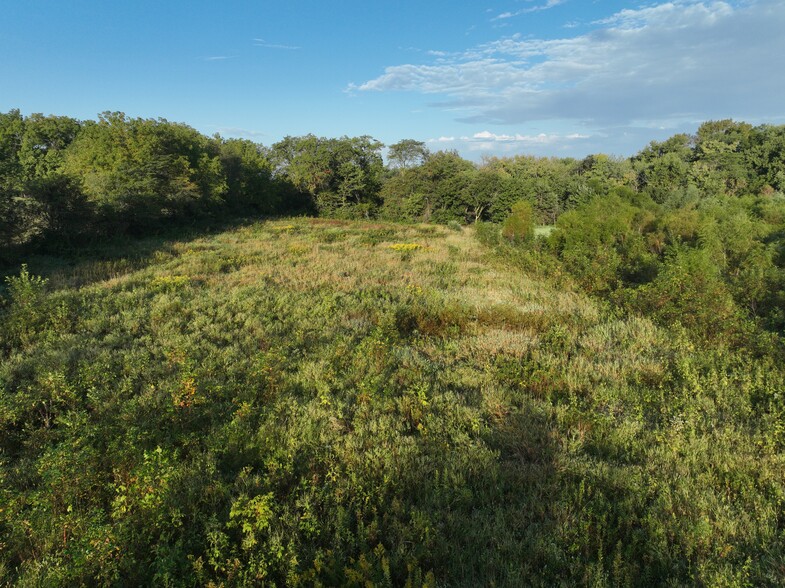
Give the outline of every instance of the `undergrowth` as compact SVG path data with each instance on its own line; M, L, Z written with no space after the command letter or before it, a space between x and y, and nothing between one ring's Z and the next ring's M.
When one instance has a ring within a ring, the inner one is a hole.
M21 585L353 585L357 586L776 585L785 574L783 503L785 496L783 370L760 357L697 345L685 331L657 326L644 317L614 313L609 306L555 284L570 278L533 279L477 241L471 229L288 219L251 225L204 238L161 243L143 260L85 260L67 268L41 262L43 279L32 266L9 280L2 320L0 372L0 579ZM493 242L493 227L479 225L476 232Z

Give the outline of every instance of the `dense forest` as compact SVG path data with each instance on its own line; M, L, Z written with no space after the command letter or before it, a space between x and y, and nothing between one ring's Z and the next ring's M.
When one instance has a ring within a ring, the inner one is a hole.
M381 586L572 585L780 585L785 572L785 127L714 120L622 159L599 154L584 158L488 157L480 165L410 139L386 147L372 137L288 137L268 147L246 140L206 136L183 124L104 113L96 121L10 112L0 115L0 328L0 582L23 585L377 585Z
M661 143L654 142L629 160L593 154L582 160L532 157L491 158L476 166L452 151L431 153L423 142L404 140L389 147L387 167L382 160L383 144L370 137L330 139L312 136L288 137L269 147L246 140L204 136L186 125L151 119L131 119L120 113L103 113L97 121L81 121L59 116L22 116L18 110L0 114L0 220L0 245L6 261L12 248L49 240L70 242L125 232L139 235L176 220L186 223L203 216L231 213L277 215L304 212L343 218L381 218L398 221L449 222L504 221L515 201L523 199L532 202L538 224L552 224L565 212L614 193L639 207L644 197L660 210L699 209L705 199L765 197L775 201L785 185L785 127L753 126L728 120L704 123L694 136L677 135Z

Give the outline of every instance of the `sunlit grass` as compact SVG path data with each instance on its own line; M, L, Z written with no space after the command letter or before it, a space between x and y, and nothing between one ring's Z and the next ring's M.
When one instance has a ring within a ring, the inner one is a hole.
M773 385L772 374L723 369L725 358L696 358L690 345L643 318L612 316L595 301L527 274L475 240L473 229L293 218L255 223L214 235L147 245L144 255L49 268L52 308L28 309L34 326L1 365L0 382L5 388L0 420L11 446L41 477L4 480L8 505L0 515L19 570L2 572L42 585L59 573L76 585L93 578L150 580L150 561L201 583L239 584L243 573L306 584L368 582L426 585L434 578L445 585L624 584L745 579L744 564L774 537L781 520L769 496L784 496L777 440L754 432L776 422L753 417L752 401ZM78 569L66 548L77 540L88 546ZM773 568L760 559L757 579ZM102 451L73 451L99 442ZM48 524L26 525L33 515Z

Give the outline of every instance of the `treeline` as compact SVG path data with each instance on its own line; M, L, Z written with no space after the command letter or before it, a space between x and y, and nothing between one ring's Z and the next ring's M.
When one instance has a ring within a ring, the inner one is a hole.
M563 213L622 190L645 197L666 209L688 208L703 199L722 196L778 198L785 188L785 126L758 126L730 121L706 122L694 136L679 134L661 143L653 142L633 158L625 159L593 154L583 159L530 157L492 158L477 166L451 151L430 152L422 141L404 140L389 147L387 166L382 159L383 144L368 136L349 138L288 137L268 148L248 140L205 136L187 125L156 119L130 118L121 113L102 113L96 121L80 121L67 117L35 114L27 117L14 110L0 115L0 256L8 261L13 250L25 250L39 243L69 241L126 233L143 233L160 225L223 214L268 215L307 212L349 218L379 217L391 220L470 223L478 221L502 222L519 199L531 202L536 223L553 224Z
M0 259L45 242L71 242L121 233L142 234L165 224L230 214L271 215L306 212L332 214L351 207L352 214L368 216L378 201L384 174L381 143L368 137L331 139L312 137L286 138L269 148L247 140L205 136L187 125L161 120L130 118L121 113L102 113L96 121L78 121L70 117L34 115L25 117L17 109L0 116Z
M147 231L161 223L214 213L218 209L271 213L299 203L274 181L267 149L248 141L239 139L208 138L188 126L163 120L131 119L120 113L104 113L95 121L81 122L67 117L34 115L24 118L17 110L0 115L0 246L7 248L22 247L48 240L67 241L126 232L137 233Z
M655 202L650 196L619 187L607 195L597 197L560 216L553 231L546 238L533 238L531 219L525 215L515 227L513 214L505 223L510 239L494 225L480 225L480 234L485 241L498 245L528 273L567 277L582 290L608 300L615 306L652 318L662 325L684 327L694 338L712 344L746 348L756 354L767 354L781 347L781 336L785 331L785 201L782 195L713 196L690 201L689 205L673 208Z

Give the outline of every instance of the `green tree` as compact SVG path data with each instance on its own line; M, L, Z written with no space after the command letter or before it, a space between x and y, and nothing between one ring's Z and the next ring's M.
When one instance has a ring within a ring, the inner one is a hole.
M487 161L485 166L496 171L502 179L502 190L494 202L489 212L489 218L497 223L504 220L515 202L523 198L532 202L537 220L552 225L569 204L575 191L575 185L579 183L575 174L576 163L573 159L543 158L528 156L518 156L513 158L499 159L495 158Z
M694 182L705 192L714 195L724 193L738 195L746 191L751 182L750 171L746 168L744 154L750 145L752 137L752 126L746 123L738 123L731 120L708 121L699 127L696 136L694 162L692 168Z
M402 169L406 169L423 164L428 158L430 153L424 142L411 139L404 139L390 146L388 152L388 158L392 166Z
M122 113L103 113L97 122L86 124L80 134L67 150L64 166L66 173L80 181L82 189L90 202L96 205L111 229L124 226L139 229L164 218L197 214L213 205L222 203L227 190L220 159L220 145L185 125L172 123L162 119L129 119Z
M18 156L24 132L24 119L18 110L12 110L7 113L0 113L0 258L3 258L3 251L7 251L9 247L18 241L23 230L24 216L21 209L19 198L21 191L22 174Z
M274 189L272 179L272 164L269 158L269 150L249 140L243 139L220 140L220 160L226 178L227 190L226 200L229 205L239 210L244 210L247 206L262 213L271 213L279 209L280 204L280 193Z
M21 176L21 191L17 204L29 211L25 222L28 232L28 239L39 237L52 237L62 240L69 240L85 232L91 221L91 211L77 183L64 173L63 167L66 151L81 131L81 122L69 117L34 114L24 120L24 130L18 153Z
M614 188L623 186L632 187L635 182L635 174L629 160L613 157L604 154L588 155L577 166L575 171L596 195L606 195Z
M441 151L434 154L417 170L423 181L422 185L424 202L420 221L446 222L450 220L462 220L466 218L467 208L462 196L476 170L475 166L470 162L464 159L455 151Z
M467 178L463 191L464 219L468 222L475 222L487 219L491 209L505 191L505 179L493 169L486 166L478 170L465 171Z
M273 145L271 153L274 173L277 177L284 178L297 189L307 194L314 199L318 193L327 189L329 185L331 172L330 166L331 162L330 151L327 139L319 138L314 135L307 135L302 137L296 137L288 136Z
M352 138L345 137L333 142L336 192L340 195L343 203L357 205L374 203L380 188L383 169L383 161L381 154L383 144L369 136L363 136Z
M19 154L24 136L25 121L19 110L15 109L5 113L0 113L0 183L6 185L18 181L21 174L21 167L19 161Z
M379 197L382 202L380 213L384 218L395 220L405 220L412 221L423 218L427 200L424 194L425 186L425 180L418 167L409 169L403 169L385 179L380 190Z
M75 140L81 129L81 123L73 118L62 116L44 116L40 114L34 114L24 120L24 131L19 148L19 159L23 177L27 181L39 179L62 172L66 148Z
M368 136L349 138L329 139L309 135L302 137L287 137L273 146L271 154L275 177L290 183L293 187L310 198L313 206L322 214L343 214L350 208L363 210L365 215L375 203L381 185L383 166L381 151L383 144Z
M685 134L678 134L663 142L652 142L631 160L637 176L638 189L647 191L655 202L664 203L673 200L675 196L687 189L690 182L690 163L693 157L693 138Z
M770 125L763 125L752 129L750 136L750 147L745 153L745 162L752 173L751 187L754 192L785 192L785 125L776 126Z

